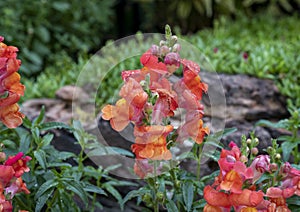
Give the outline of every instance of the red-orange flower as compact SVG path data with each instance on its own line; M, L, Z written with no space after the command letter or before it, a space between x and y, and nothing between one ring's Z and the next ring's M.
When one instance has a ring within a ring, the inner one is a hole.
M202 143L205 136L206 135L208 135L210 131L208 127L204 127L203 124L203 122L201 118L202 116L202 114L197 113L197 111L192 112L187 112L186 119L185 123L177 130L178 134L178 141L181 141L189 137L194 141L199 144L201 144ZM188 114L191 113L192 115Z
M229 199L229 195L226 193L219 191L216 190L210 186L206 186L203 191L204 197L208 204L214 206L222 207L226 208L230 208L232 206Z
M13 167L14 171L15 171L14 176L18 178L22 176L24 172L26 172L30 171L29 167L27 167L27 163L30 159L31 161L31 157L27 156L23 157L25 153L19 152L17 155L8 157L8 158L4 164L4 165Z
M17 104L16 104L20 98L24 93L25 86L20 83L20 76L17 72L20 66L21 62L20 60L16 59L18 49L12 46L8 46L2 42L4 37L0 37L0 119L6 126L10 128L14 128L22 124L22 120L25 116L19 112L19 108Z
M144 91L142 87L138 82L131 78L128 78L128 79L122 87L119 93L120 96L124 98L127 102L127 103L131 105L139 110L141 110L144 106L147 100L148 96L146 92Z
M102 118L106 120L110 120L110 123L113 129L114 129L117 131L122 131L130 122L133 116L134 110L126 101L123 97L122 99L118 100L115 106L111 105L106 105L102 110Z
M230 191L236 193L241 193L242 191L243 180L240 174L233 170L231 170L225 175L223 180L220 185L220 189L227 191Z
M166 137L173 129L174 128L170 125L164 126L157 125L154 125L150 126L135 126L134 132L135 138L136 136L135 143L131 147L137 158L145 158L155 160L168 160L172 158L171 152L167 149Z
M201 82L201 79L199 75L200 69L200 67L195 63L191 61L183 59L181 62L183 65L183 78L182 80L186 87L196 96L197 100L200 100L202 97L203 92L206 92L208 88L207 84Z

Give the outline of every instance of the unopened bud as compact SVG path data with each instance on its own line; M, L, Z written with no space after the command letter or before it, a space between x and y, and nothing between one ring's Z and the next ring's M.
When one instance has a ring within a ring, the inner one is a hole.
M159 44L161 46L163 46L167 43L165 41L161 40Z
M179 67L180 65L180 58L179 54L174 52L172 52L168 53L165 57L164 62L166 65L174 65Z
M278 165L276 163L272 163L271 165L270 163L270 169L273 173L274 172L278 170Z
M249 139L246 140L247 144L251 144L252 140L251 142L251 139L247 138Z
M172 51L175 52L179 53L177 52L179 52L181 48L180 44L175 44L173 47Z
M177 36L173 35L171 38L171 39L173 42L177 42L178 39Z
M279 160L280 158L281 160L281 156L278 152L275 156L275 158Z
M159 53L159 47L156 45L152 45L150 50L153 55L158 55Z
M160 50L160 54L163 56L167 54L168 52L169 54L169 50L170 51L168 47L164 45L165 46L161 46Z
M258 152L258 148L255 147L251 149L251 154L256 155L257 155L259 151Z
M273 149L270 145L267 149L267 153L268 151L269 153L273 151Z
M0 162L1 162L5 161L6 157L6 154L4 152L0 152Z
M254 141L257 146L259 143L259 139L257 138L255 138Z
M240 157L240 161L244 163L248 162L248 158L244 155L243 155Z

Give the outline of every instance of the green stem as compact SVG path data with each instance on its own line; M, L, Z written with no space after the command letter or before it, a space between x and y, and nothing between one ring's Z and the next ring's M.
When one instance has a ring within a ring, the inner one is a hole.
M294 163L297 164L299 163L299 156L298 156L299 154L298 149L298 145L293 149ZM292 141L295 142L297 141L297 128L295 129L293 129L292 136Z
M46 211L47 212L51 210L54 203L57 198L59 190L58 192L58 189L56 189L52 198L51 202L49 203L47 208Z
M197 178L198 182L200 180L201 166L202 151L203 149L203 143L202 143L198 145L198 149L197 156L198 154L197 161Z
M157 161L155 160L153 164L154 172L154 187L153 185L154 189L153 187L154 191L154 203L153 208L154 206L154 212L159 212L159 204L157 196L158 191L157 186Z

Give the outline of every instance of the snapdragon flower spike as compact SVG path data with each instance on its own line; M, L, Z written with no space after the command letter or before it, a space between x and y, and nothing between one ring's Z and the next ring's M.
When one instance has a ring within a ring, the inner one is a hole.
M8 46L2 42L4 38L0 36L0 120L9 128L14 128L22 124L22 120L25 116L19 112L19 107L16 103L19 101L20 97L24 95L25 86L20 83L20 76L17 72L22 62L16 58L18 49L13 46Z

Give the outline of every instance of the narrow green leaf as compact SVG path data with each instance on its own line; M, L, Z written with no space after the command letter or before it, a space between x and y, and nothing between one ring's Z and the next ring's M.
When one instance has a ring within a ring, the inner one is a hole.
M40 111L40 113L38 117L33 120L33 125L36 126L42 123L43 123L45 114L45 109L44 105L43 105Z
M138 190L133 190L128 193L124 198L122 202L120 204L122 211L124 208L124 204L128 201L134 198L140 196L142 196L149 191L145 190L147 189L142 188Z
M50 179L52 180L49 180L42 184L36 193L35 198L34 196L35 200L36 200L45 193L45 192L53 187L54 187L58 185L58 182L54 180L56 179Z
M106 192L102 189L97 186L90 184L88 184L84 186L83 189L87 192L97 193L98 194L107 196Z
M32 125L31 121L27 118L27 117L26 115L24 119L23 117L23 126L24 126L29 129L30 129Z
M183 197L186 208L187 211L191 211L191 207L193 203L194 193L194 186L192 182L193 181L187 181L183 183L182 186Z
M53 129L63 129L72 130L72 129L69 125L59 122L49 122L45 123L39 125L41 126L39 126L41 131L45 131Z
M41 149L34 151L34 156L37 160L43 169L46 169L47 167L46 157L46 153Z
M72 167L72 165L68 163L58 162L60 163L50 163L46 166L49 168L52 167Z
M179 212L179 211L175 203L171 200L170 199L166 205L166 209L167 207L168 212Z
M42 143L41 141L42 146L48 146L53 139L54 135L52 134L46 134L42 139Z
M86 193L82 185L78 182L74 180L70 181L68 180L64 180L63 183L66 187L65 189L73 192L81 198L83 202L87 204L88 202L87 194Z
M39 197L36 202L35 212L40 212L43 207L52 194L54 190L53 186L52 188L42 194L43 195Z
M104 185L103 183L103 187L114 197L115 197L119 204L122 202L122 197L118 191L111 185L109 183L105 183Z
M288 119L283 119L285 120L281 120L278 122L274 123L268 120L259 120L258 123L257 121L255 125L258 126L265 126L275 128L286 128L288 125Z

